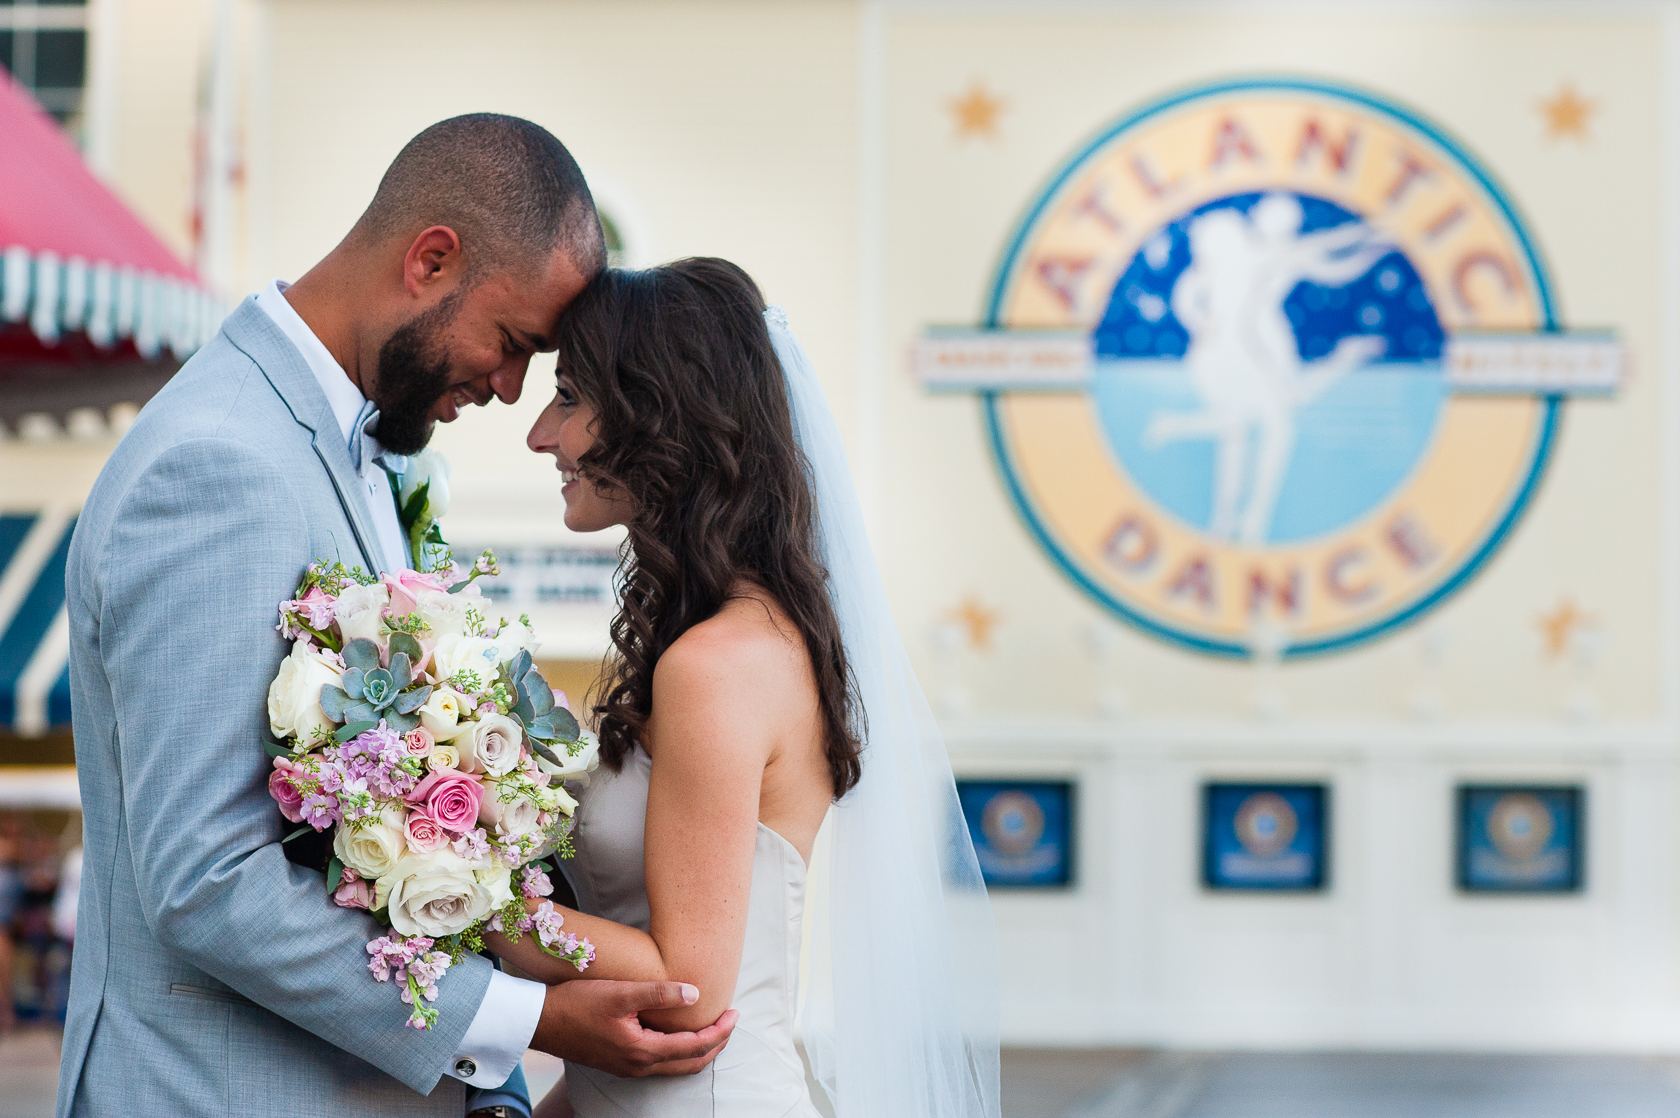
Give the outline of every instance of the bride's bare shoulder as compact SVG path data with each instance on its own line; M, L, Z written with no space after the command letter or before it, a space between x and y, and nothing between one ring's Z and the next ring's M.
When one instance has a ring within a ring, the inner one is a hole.
M667 649L656 665L654 675L655 702L662 692L703 690L733 703L745 694L762 701L771 695L811 686L810 666L799 631L774 600L760 591L749 589L727 601L716 615L690 628Z

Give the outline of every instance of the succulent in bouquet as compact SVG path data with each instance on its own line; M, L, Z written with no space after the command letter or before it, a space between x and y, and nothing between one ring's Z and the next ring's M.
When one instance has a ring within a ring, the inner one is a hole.
M432 518L415 541L425 569L372 575L336 562L316 561L305 571L292 598L280 603L279 631L293 646L268 690L272 795L286 819L301 824L285 841L315 832L332 837L325 861L326 890L337 905L370 911L384 933L367 944L374 979L397 982L415 1028L431 1028L440 977L469 951L482 950L485 931L500 931L515 940L532 933L545 951L583 970L594 957L593 945L564 931L560 912L543 899L552 892L550 858L571 856L570 832L576 801L565 785L594 769L597 744L534 665L530 619L488 621L490 606L476 580L499 573L494 555L486 550L463 575L448 556ZM420 490L418 509L428 509L427 494Z

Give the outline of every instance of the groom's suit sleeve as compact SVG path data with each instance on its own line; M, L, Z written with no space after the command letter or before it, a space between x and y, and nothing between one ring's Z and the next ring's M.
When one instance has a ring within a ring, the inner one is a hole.
M202 438L172 446L148 465L122 499L99 558L90 607L97 617L100 660L111 686L116 715L123 812L144 916L157 942L248 998L426 1095L447 1071L492 979L489 961L471 954L440 981L439 1022L430 1032L404 1027L408 1012L395 985L372 979L364 945L380 932L368 914L332 905L320 873L288 863L279 840L290 830L268 793L266 694L285 649L275 633L278 601L290 597L310 549L307 512L287 478L287 467L253 447L226 439ZM359 562L353 537L338 541L346 563Z

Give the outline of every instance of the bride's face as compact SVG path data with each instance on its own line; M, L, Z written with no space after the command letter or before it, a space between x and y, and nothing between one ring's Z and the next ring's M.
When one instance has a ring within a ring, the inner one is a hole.
M534 424L526 442L533 452L553 455L564 480L562 494L566 503L564 522L572 531L591 532L627 522L631 508L628 500L603 493L592 479L579 476L578 462L595 444L595 410L577 394L569 377L562 373L558 378L556 395Z

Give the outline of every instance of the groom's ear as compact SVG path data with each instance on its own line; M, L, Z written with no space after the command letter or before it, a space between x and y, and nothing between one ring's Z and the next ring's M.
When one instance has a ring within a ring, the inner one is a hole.
M403 277L405 286L410 295L422 299L433 296L435 292L452 287L464 273L464 259L460 237L449 226L435 225L423 230L410 244L403 260Z

